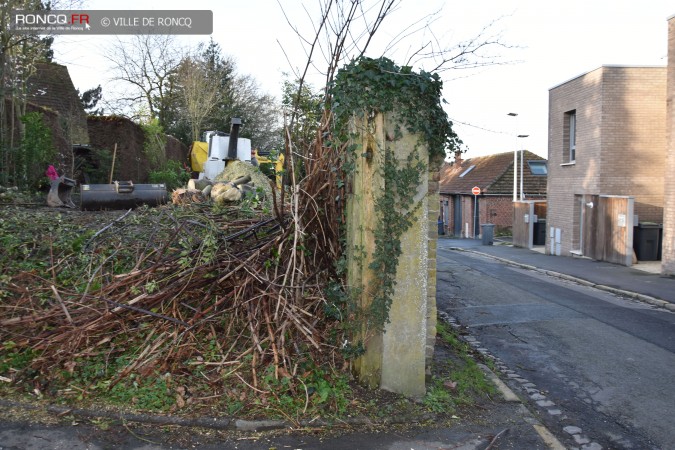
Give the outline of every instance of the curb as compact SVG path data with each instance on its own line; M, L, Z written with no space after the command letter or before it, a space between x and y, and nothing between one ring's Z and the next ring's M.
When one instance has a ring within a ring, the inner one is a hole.
M97 410L82 408L71 408L52 405L37 405L0 399L0 406L6 408L19 408L27 410L42 410L59 416L70 415L85 418L103 418L131 422L160 425L169 425L187 427L197 427L225 431L252 432L311 427L361 426L366 425L393 425L425 422L437 419L437 415L430 413L412 417L393 417L375 420L365 417L359 417L339 419L332 421L321 419L302 420L296 423L283 420L248 420L232 418L200 417L184 417L168 415L162 415L127 413L111 410Z
M652 296L631 291L628 291L592 282L581 278L566 274L546 269L542 269L528 264L519 263L515 261L474 250L458 247L448 247L448 249L455 251L471 253L493 259L515 267L534 271L589 287L595 288L610 293L627 297L644 302L675 313L675 304Z
M540 420L536 417L534 413L527 408L526 402L509 387L504 380L485 364L477 362L478 366L499 392L505 402L510 403L517 403L527 416L526 421L533 427L544 443L551 450L566 450L566 448ZM478 342L473 337L469 339L465 336L460 336L459 339L466 343L485 358L489 359L500 364L499 360L492 355L485 349L481 348ZM439 312L439 318L455 329L461 328L455 318L451 317L447 312Z
M505 402L513 402L522 403L521 399L490 369L486 365L482 364L478 364L478 365L488 377L490 380L500 392Z

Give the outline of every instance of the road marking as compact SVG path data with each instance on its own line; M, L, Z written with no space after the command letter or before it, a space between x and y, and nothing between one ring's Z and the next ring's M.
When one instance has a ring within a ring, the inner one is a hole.
M553 450L566 450L566 448L547 428L542 425L538 424L533 425L534 428L548 446Z
M520 398L503 382L486 366L480 363L479 366L487 375L501 393L503 397L506 402L520 402Z

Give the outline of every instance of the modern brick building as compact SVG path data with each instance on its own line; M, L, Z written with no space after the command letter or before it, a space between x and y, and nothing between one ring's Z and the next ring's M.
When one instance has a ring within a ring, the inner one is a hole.
M549 241L548 252L562 255L579 254L605 260L601 255L616 249L601 247L626 245L629 249L633 244L632 226L641 223L663 223L665 161L666 157L666 67L603 66L552 88L549 93L549 154L548 207ZM595 215L600 202L615 196L625 197L632 204L626 209L599 219ZM628 231L624 243L605 242L610 227L615 232L622 228ZM597 220L609 222L609 228L603 229L598 225Z
M445 234L472 238L480 235L480 224L489 223L494 224L496 233L510 230L513 223L513 194L514 160L513 151L467 159L456 158L455 162L444 164L440 172L440 192L441 216L443 220ZM523 184L524 200L546 200L546 159L528 151L524 151L523 166ZM472 193L472 188L478 186L481 190L481 194L475 197Z
M675 276L675 15L668 20L668 52L666 118L667 144L666 173L669 175L665 177L664 194L665 198L662 249L662 274L671 276Z
M549 93L549 147L548 220L553 233L549 233L547 249L549 253L567 255L577 253L597 259L612 260L621 249L620 243L636 248L648 242L639 237L648 223L659 230L657 259L661 259L662 275L675 276L675 16L668 18L668 62L666 67L650 67L604 66L552 88ZM625 258L628 266L636 259Z

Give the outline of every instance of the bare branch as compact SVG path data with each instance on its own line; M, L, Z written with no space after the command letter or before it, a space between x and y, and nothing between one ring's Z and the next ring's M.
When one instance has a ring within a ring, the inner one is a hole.
M430 30L432 39L423 46L429 51L419 51L414 54L415 58L410 59L411 63L422 66L433 64L425 70L432 72L442 72L459 69L473 69L495 65L508 64L514 62L500 58L497 50L514 49L519 47L503 43L501 31L493 31L495 27L503 18L503 16L491 22L480 30L478 34L466 40L450 45L443 45L440 39Z

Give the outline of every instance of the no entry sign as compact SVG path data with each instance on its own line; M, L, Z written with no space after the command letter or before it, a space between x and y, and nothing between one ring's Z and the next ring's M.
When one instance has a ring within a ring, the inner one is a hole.
M477 196L481 194L481 190L480 187L476 186L472 188L472 194Z

